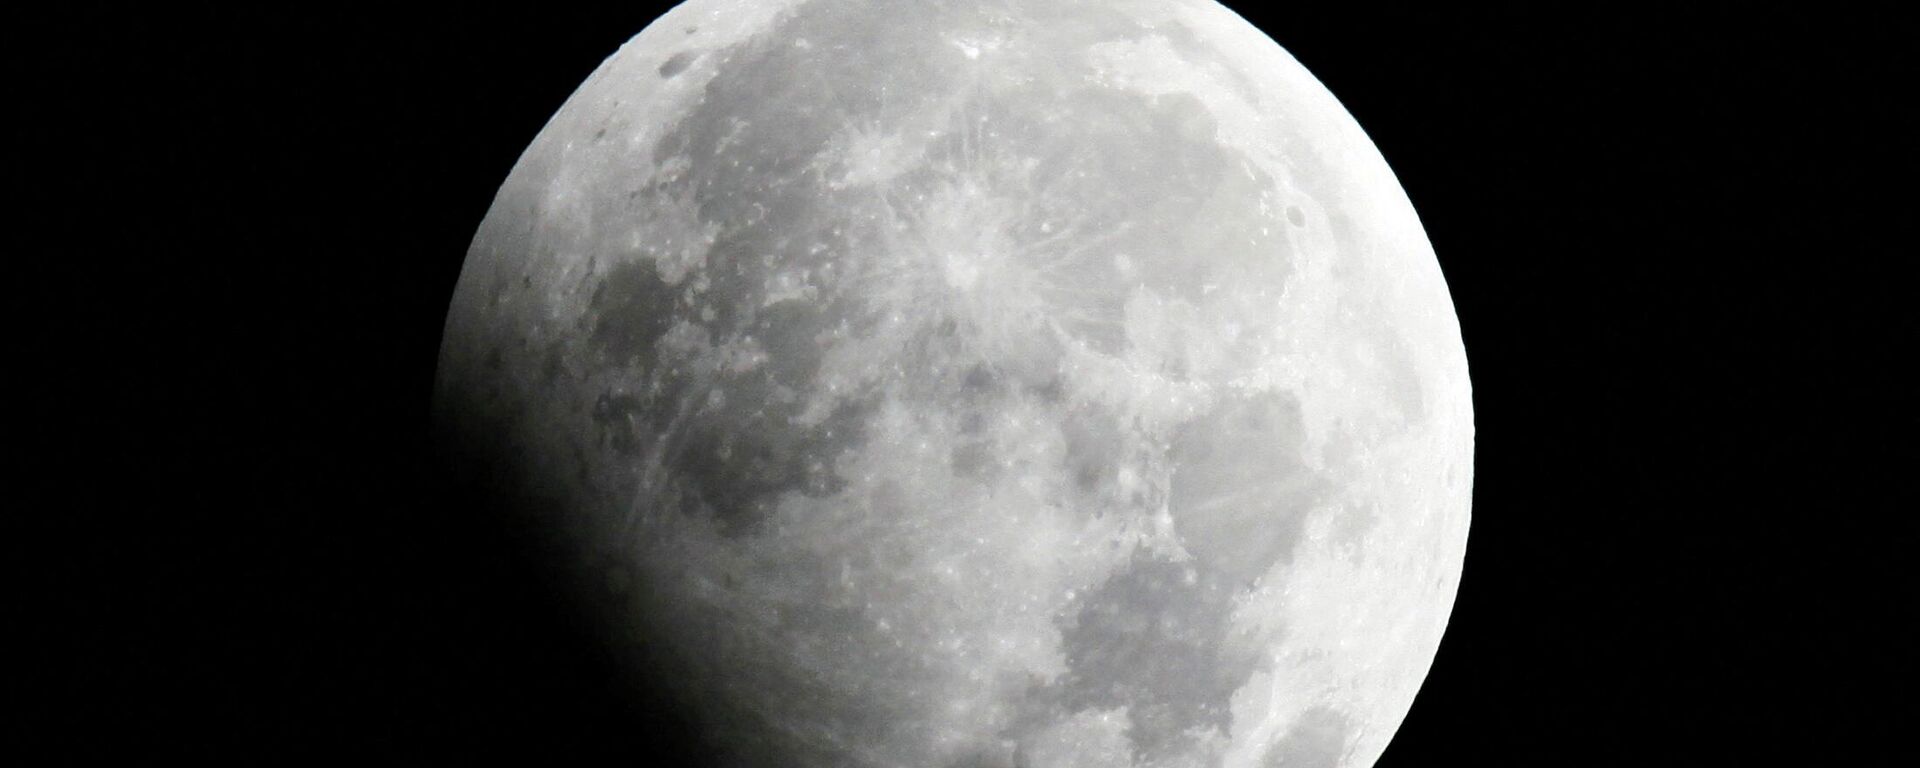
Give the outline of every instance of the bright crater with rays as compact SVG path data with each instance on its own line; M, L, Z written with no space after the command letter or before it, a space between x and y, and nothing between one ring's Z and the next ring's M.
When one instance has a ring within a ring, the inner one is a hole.
M553 535L632 663L666 678L723 765L1105 768L1110 766L1370 766L1387 745L1430 666L1454 600L1469 524L1473 430L1466 359L1445 282L1415 213L1376 149L1326 89L1261 32L1210 0L924 2L919 0L692 0L648 27L583 83L524 153L475 236L448 318L435 401L454 449L486 466L496 490Z

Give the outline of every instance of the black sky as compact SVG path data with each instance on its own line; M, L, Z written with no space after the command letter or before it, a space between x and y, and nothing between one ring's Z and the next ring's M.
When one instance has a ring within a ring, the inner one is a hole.
M442 320L470 236L519 153L575 85L662 9L637 4L610 13L541 6L437 16L345 11L175 11L131 17L96 9L10 23L16 206L10 252L27 363L14 372L27 473L26 606L14 628L50 650L24 662L48 690L30 725L42 743L86 755L198 754L233 762L280 755L555 757L684 765L671 713L626 690L513 529L472 513L427 472L427 405ZM1324 81L1376 141L1418 209L1449 280L1468 347L1478 420L1474 524L1460 600L1432 675L1381 766L1841 764L1889 755L1911 729L1913 705L1882 703L1913 684L1914 411L1902 370L1917 350L1911 283L1914 177L1898 160L1913 137L1910 42L1888 6L1550 11L1542 4L1463 10L1434 3L1417 12L1343 4L1270 12L1231 2Z

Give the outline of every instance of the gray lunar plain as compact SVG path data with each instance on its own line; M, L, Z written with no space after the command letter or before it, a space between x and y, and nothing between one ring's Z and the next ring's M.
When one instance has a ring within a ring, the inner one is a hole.
M448 317L435 400L448 439L507 468L527 521L551 528L587 599L609 616L608 641L666 680L726 765L922 767L1370 766L1387 746L1431 664L1455 597L1469 526L1474 426L1465 353L1441 269L1407 198L1375 147L1327 89L1264 34L1214 1L691 0L646 28L582 84L524 152L474 238Z

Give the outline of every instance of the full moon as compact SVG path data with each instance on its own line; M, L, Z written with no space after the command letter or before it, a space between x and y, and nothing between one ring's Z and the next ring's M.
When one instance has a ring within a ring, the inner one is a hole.
M1324 87L1265 34L1213 0L690 0L648 26L591 74L524 151L475 235L451 303L438 369L435 414L451 452L485 462L473 476L554 552L621 657L663 684L722 765L970 768L1371 766L1387 746L1431 665L1455 598L1470 521L1474 421L1465 352L1443 274L1411 204L1370 139Z

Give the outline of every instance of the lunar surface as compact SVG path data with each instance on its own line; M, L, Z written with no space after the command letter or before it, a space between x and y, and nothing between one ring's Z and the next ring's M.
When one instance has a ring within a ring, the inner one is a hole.
M587 79L525 151L477 232L454 295L440 361L435 408L454 451L488 458L493 487L552 539L622 653L663 680L725 766L1011 767L1371 766L1403 719L1432 661L1453 603L1469 526L1473 433L1467 359L1442 273L1412 207L1372 142L1324 87L1262 32L1211 0L692 0L647 27Z

